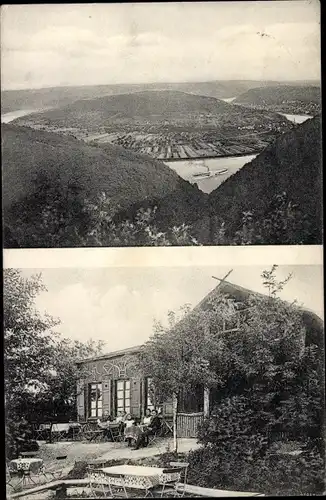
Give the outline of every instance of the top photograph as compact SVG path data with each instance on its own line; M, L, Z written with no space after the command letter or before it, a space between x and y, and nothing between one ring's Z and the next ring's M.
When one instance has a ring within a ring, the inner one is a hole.
M1 104L3 239L5 248L109 247L240 245L322 245L322 180L320 2L316 0L141 3L1 5Z

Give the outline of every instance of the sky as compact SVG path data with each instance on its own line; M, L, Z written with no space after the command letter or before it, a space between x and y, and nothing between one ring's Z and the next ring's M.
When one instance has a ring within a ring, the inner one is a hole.
M218 266L178 267L118 267L86 268L22 269L23 275L27 277L41 272L48 292L43 292L36 298L36 307L42 313L46 312L52 316L61 320L61 324L55 329L65 337L86 341L91 338L106 341L105 351L109 352L141 344L147 340L153 332L154 320L166 323L167 313L171 310L177 312L185 303L195 307L219 282L211 276L222 278L231 270L230 266ZM277 268L277 279L282 280L292 272L292 277L280 296L291 302L296 299L298 303L316 312L319 316L323 317L323 280L322 265L304 265L290 266L284 265ZM264 269L270 269L270 266L250 266L234 266L228 280L232 282L258 292L267 293L262 284L261 274Z
M320 2L316 0L290 0L274 1L221 2L192 2L109 4L81 4L5 5L1 7L1 77L3 89L37 88L52 86L185 81L206 81L223 79L292 80L320 79Z

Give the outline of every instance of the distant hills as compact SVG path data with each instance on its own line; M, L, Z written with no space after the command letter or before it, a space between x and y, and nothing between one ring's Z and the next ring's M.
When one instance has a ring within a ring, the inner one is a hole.
M47 111L16 119L20 123L30 120L34 123L41 123L59 127L99 128L106 125L110 126L114 123L118 124L126 122L131 124L136 123L160 123L166 120L172 120L178 122L186 120L190 125L193 118L210 114L214 116L233 111L233 107L225 102L211 97L188 94L183 92L163 90L164 91L149 91L139 92L79 100L60 108Z
M44 219L44 207L57 208L62 220L62 235L61 246L75 246L74 225L82 232L86 222L83 216L83 207L86 200L94 200L104 191L114 205L119 204L122 216L131 216L138 207L158 206L156 221L162 229L182 221L193 225L195 235L206 240L208 227L206 196L200 190L182 179L165 164L143 155L135 154L117 146L108 144L104 147L92 146L72 138L12 125L2 124L3 203L7 241L5 235L5 246L51 246L50 240ZM45 215L51 217L51 213Z
M262 109L269 109L278 112L297 114L309 114L313 115L320 112L321 100L321 90L319 86L295 86L283 85L281 86L268 86L250 89L236 98L235 103L255 107Z
M225 223L227 241L233 241L242 224L244 212L252 214L256 222L256 230L270 217L273 206L275 210L272 217L276 218L278 208L275 204L275 196L285 193L292 206L296 207L291 213L287 210L274 222L279 225L286 221L292 232L295 227L295 233L292 237L292 243L318 244L322 243L322 176L321 143L321 119L319 115L290 131L282 135L253 160L228 179L209 195L212 227L211 237L215 242L222 223ZM273 240L260 243L275 244L284 244L286 238L291 239L289 231L285 234L275 226Z
M142 91L147 90L175 90L223 99L226 98L236 97L252 88L285 84L287 82L255 81L219 80L221 81L199 82L153 83L145 84L128 84L81 86L56 87L37 89L15 90L3 90L1 93L1 109L3 113L25 109L28 110L37 110L52 107L60 107L81 99L92 99L108 95L122 94ZM318 85L316 82L292 82L292 85L298 86L307 85Z

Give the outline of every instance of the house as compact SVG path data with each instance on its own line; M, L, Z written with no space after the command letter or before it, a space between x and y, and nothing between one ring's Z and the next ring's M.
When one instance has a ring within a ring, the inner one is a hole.
M138 354L142 346L136 346L80 361L79 365L83 368L83 379L78 381L77 396L77 411L79 421L96 421L106 411L115 418L119 411L124 411L136 417L143 417L146 408L154 408L150 388L151 379L143 375L141 368L138 364ZM212 403L212 397L203 386L198 388L197 394L180 396L178 404L178 437L195 437L198 423L209 410ZM261 295L222 279L219 283L192 311L203 310L209 307L210 300L217 294L222 293L233 299L237 305L245 304L251 294ZM302 316L303 322L306 328L302 338L302 346L313 343L322 347L323 341L323 321L313 312L306 309L298 308ZM232 320L223 323L223 331L235 331L238 327L238 314L242 314L243 308L239 307ZM166 401L160 409L166 419L172 419L172 401Z

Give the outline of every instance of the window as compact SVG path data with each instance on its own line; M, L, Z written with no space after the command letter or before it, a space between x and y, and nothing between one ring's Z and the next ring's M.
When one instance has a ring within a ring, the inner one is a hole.
M146 380L146 385L145 404L145 409L149 409L151 410L155 408L154 402L155 404L154 398L152 382L152 379L148 377Z
M236 310L228 319L224 320L223 321L223 331L226 332L232 332L239 331L241 327L241 323L242 325L248 318L248 312L253 308L251 307L247 307L241 303L237 303L239 304L236 304Z
M127 413L130 413L130 381L128 380L118 380L116 383L116 395L117 409L117 413L121 411L123 411Z
M93 383L89 385L89 416L92 417L101 417L102 415L102 383Z

